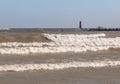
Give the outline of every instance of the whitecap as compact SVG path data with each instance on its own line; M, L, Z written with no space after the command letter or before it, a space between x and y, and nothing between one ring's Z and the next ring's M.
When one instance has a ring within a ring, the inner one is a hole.
M120 48L120 37L110 38L105 38L106 34L102 33L100 34L92 34L88 35L82 34L83 35L75 34L44 34L42 35L46 37L51 40L53 41L51 42L45 42L41 43L37 42L27 43L14 42L0 43L0 54L31 54L48 53L52 53L69 52L79 52L94 51L103 50L107 50L111 48Z
M120 66L120 61L101 61L87 62L82 62L72 61L74 62L64 63L53 63L55 64L50 63L38 64L20 64L6 65L0 65L0 72L14 71L18 72L22 71L21 72L25 71L40 70L59 70L63 69L76 68L91 68L89 67L94 68L98 68L109 67L113 67Z

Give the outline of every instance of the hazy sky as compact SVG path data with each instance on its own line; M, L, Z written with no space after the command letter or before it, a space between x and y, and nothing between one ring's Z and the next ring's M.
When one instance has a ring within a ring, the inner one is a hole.
M4 28L7 27L7 28L14 27L32 27L37 28L35 27L42 28L64 28L76 28L79 26L79 22L80 20L83 21L83 27L96 27L100 26L107 27L120 27L120 0L0 0L0 27Z

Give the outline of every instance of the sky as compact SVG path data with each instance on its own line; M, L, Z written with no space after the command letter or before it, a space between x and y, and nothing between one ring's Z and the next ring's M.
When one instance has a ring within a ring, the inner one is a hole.
M82 21L84 29L85 28L95 28L99 26L104 27L119 27L120 29L120 0L0 0L0 28L78 28L79 26L79 21Z

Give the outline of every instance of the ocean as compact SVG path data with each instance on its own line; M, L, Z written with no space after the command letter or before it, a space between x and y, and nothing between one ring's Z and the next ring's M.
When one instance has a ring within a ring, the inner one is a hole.
M20 83L27 84L80 84L119 84L120 82L119 80L120 76L119 71L120 73L120 57L119 53L120 49L120 32L118 31L82 31L75 29L62 29L56 30L58 29L46 30L48 29L42 30L37 29L35 30L27 30L21 29L23 30L17 29L19 30L12 29L14 30L1 30L0 33L0 83L3 84L22 84Z

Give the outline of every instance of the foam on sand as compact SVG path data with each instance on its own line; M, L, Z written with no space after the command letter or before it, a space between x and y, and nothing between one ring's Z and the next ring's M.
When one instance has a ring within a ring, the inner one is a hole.
M50 42L41 42L43 43L37 42L26 43L16 42L8 42L0 43L0 54L34 54L38 53L36 54L43 53L52 53L69 52L79 52L94 51L103 50L107 50L111 48L120 48L120 37L110 38L106 38L104 33L100 33L102 34L92 34L88 35L82 34L83 35L77 34L43 34L44 37L49 39L52 41Z
M0 70L1 72L14 71L18 72L20 71L24 71L39 70L59 70L63 69L76 68L90 68L88 67L96 68L109 67L113 67L120 66L120 61L101 61L87 62L79 62L73 61L75 62L63 63L58 63L52 64L48 63L44 64L20 64L6 65L0 65Z

